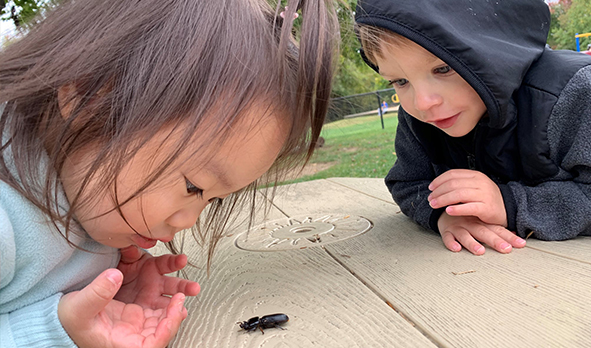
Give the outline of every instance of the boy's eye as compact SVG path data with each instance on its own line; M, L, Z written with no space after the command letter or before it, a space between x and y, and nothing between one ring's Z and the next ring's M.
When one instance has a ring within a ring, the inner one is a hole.
M391 80L389 81L389 85L396 87L396 86L401 87L408 83L408 80L404 79L398 79L394 80Z
M203 190L197 187L193 184L186 178L185 178L187 193L190 194L194 194L198 196L199 197L201 197L203 193Z
M435 73L441 74L445 74L451 72L453 69L448 65L444 65L446 66L439 67L435 69L434 70Z

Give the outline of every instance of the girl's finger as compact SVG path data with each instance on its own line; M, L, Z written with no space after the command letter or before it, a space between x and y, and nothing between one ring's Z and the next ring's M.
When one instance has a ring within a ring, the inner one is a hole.
M186 298L184 294L178 293L173 296L167 308L166 313L166 319L171 320L172 325L170 330L174 336L180 327L182 320L186 319L187 313L184 304Z
M162 294L171 296L179 292L184 294L187 296L196 296L200 291L200 287L198 283L193 281L188 280L175 277L166 277L166 278L162 287Z
M131 246L121 249L120 250L121 257L120 262L122 262L128 264L136 262L146 253L143 249L141 249L134 245L131 245Z
M60 304L61 308L57 311L61 311L69 317L76 318L77 321L82 323L90 321L111 302L113 298L121 286L123 278L122 273L116 269L107 269L96 278L87 286L72 296L65 295Z
M184 306L185 295L181 294L176 294L171 298L164 317L160 321L153 335L146 337L143 347L157 348L166 347L169 342L172 338L177 333L182 321L186 318L186 310Z
M178 271L185 267L187 263L187 256L183 254L176 255L169 254L161 256L155 258L155 264L158 270L158 273L162 275Z

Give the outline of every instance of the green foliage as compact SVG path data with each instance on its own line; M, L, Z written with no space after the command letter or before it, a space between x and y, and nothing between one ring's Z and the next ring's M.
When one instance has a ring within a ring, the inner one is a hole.
M10 1L0 0L0 12L2 20L6 20L13 21L14 24L19 30L31 28L29 27L41 20L47 10L52 8L58 4L60 0L14 0Z
M286 183L299 182L331 177L364 177L383 178L395 162L394 143L395 134L398 121L397 112L385 114L384 121L385 129L381 129L381 123L378 116L369 116L342 120L327 124L323 128L321 136L326 140L324 146L316 150L308 166L313 167L315 163L320 164L332 164L330 168Z
M43 1L37 0L13 0L12 3L8 3L8 7L5 3L1 11L3 19L8 20L12 20L17 28L21 27L24 23L28 22L37 15L42 5Z
M555 49L563 49L576 50L576 45L575 34L591 33L591 0L561 0L557 3L550 5L552 18L551 29L548 39L548 44ZM587 44L591 43L591 37L580 38L580 46L582 50L586 50Z
M358 52L360 44L354 31L354 12L356 0L341 0L337 5L337 13L340 25L341 41L341 50L338 67L338 71L334 81L333 92L333 96L344 96L387 88L387 82L364 63Z

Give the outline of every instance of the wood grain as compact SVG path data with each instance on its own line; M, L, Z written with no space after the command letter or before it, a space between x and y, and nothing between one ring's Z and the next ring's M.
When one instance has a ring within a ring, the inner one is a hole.
M389 203L394 203L392 197L385 184L384 179L368 178L328 178L327 181L341 185L365 195L371 196Z
M591 319L591 301L588 295L591 284L591 265L558 254L569 249L583 250L589 247L589 239L544 245L550 251L556 248L556 253L527 248L503 255L488 248L485 255L478 257L465 252L455 253L446 250L439 236L423 229L398 212L397 206L358 192L361 185L350 182L352 188L348 189L339 184L332 183L330 179L297 184L297 188L287 187L275 203L288 215L319 211L357 214L373 221L374 229L366 234L341 242L326 246L327 250L362 281L384 298L442 347L588 347L591 336L587 326ZM371 180L363 179L363 191L370 192ZM373 182L377 191L383 183L379 178Z
M202 291L198 296L187 301L189 315L170 347L324 347L436 347L425 336L341 265L322 248L313 248L275 252L251 252L238 249L233 245L236 233L240 232L240 226L222 241L214 260L210 278L204 269L187 269L188 277L201 283ZM263 336L260 331L246 332L239 329L237 322L250 318L279 312L287 314L290 318L284 329L268 329ZM204 264L203 254L199 247L189 240L184 240L185 252L195 264ZM269 218L284 216L277 210Z

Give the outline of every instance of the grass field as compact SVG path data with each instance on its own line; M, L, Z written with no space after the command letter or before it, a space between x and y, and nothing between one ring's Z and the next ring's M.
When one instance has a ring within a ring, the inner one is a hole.
M383 178L394 163L396 156L394 152L394 142L395 132L398 121L396 113L389 113L384 116L384 129L382 129L379 116L369 116L342 120L326 124L323 128L321 135L325 140L324 146L317 149L306 169L325 169L309 175L305 175L297 179L289 181L285 183L299 182L331 177L370 177ZM311 171L305 169L304 174Z

